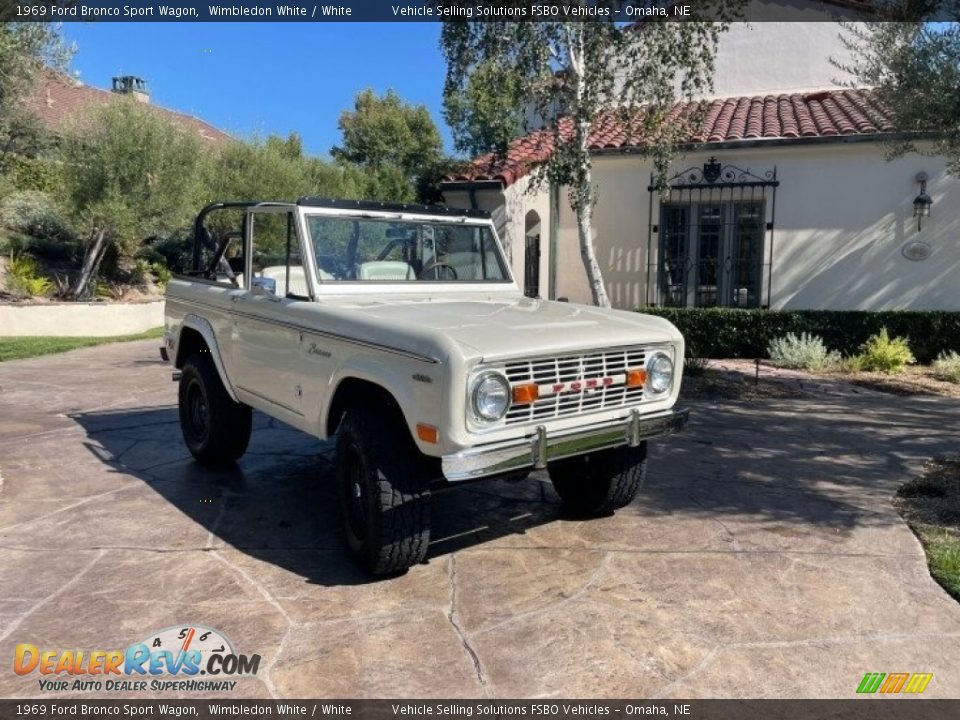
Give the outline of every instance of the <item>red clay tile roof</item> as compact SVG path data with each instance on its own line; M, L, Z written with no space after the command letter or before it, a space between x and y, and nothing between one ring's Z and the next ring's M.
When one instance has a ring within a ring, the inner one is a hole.
M894 128L890 113L865 90L833 90L813 93L724 98L708 101L701 122L684 140L683 144L706 145L735 141L749 141L879 135L892 132ZM459 182L493 180L509 186L528 173L536 164L550 157L553 146L553 133L549 130L538 130L512 142L505 157L500 159L487 155L476 159L465 172L445 177L445 182ZM596 124L590 137L590 149L597 152L640 150L646 143L639 124L625 124L617 114L611 113ZM698 102L676 104L668 114L668 121L691 116L699 107ZM569 119L563 119L560 125L561 135L570 131Z
M54 132L59 131L67 118L82 109L112 101L118 97L115 93L82 84L68 76L51 71L43 74L38 80L33 94L25 103L27 108L36 114L45 127ZM200 138L215 144L220 144L233 140L229 135L200 119L187 114L153 105L147 106L198 134Z

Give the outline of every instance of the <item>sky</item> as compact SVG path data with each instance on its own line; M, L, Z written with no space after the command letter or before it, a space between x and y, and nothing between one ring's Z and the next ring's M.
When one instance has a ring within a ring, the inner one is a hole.
M85 84L108 89L114 75L136 75L148 81L153 103L198 116L225 131L239 136L300 133L310 154L325 155L340 139L337 123L341 112L352 107L355 94L368 86L381 94L391 87L406 101L427 106L442 133L448 152L453 146L440 112L445 66L439 47L440 23L110 23L65 23L64 35L78 47L70 67Z

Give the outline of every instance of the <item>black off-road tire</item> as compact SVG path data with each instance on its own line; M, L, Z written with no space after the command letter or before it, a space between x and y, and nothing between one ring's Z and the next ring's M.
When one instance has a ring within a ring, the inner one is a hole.
M631 503L645 480L647 459L647 446L645 441L635 448L626 446L600 451L556 462L549 465L548 472L555 489L562 501L563 507L571 514L583 517L592 517L606 515Z
M178 394L180 424L185 443L195 459L202 464L215 466L227 464L241 457L247 449L252 429L252 412L250 407L232 400L225 389L209 352L203 351L191 355L183 365Z
M424 560L430 539L430 500L428 464L414 443L399 413L387 411L382 406L377 408L354 407L347 411L337 435L336 470L342 523L348 548L365 571L374 575L387 575L400 573Z

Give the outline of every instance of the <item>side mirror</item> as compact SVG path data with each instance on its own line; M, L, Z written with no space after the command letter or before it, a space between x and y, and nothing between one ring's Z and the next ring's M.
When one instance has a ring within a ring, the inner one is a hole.
M276 279L265 277L253 277L251 283L252 287L251 290L254 295L276 295Z

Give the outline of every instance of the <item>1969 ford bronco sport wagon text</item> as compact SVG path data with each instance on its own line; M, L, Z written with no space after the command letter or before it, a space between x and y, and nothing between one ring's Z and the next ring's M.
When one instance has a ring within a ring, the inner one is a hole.
M525 297L514 281L490 217L484 212L433 207L305 198L295 203L260 202L216 203L201 210L195 223L191 270L174 277L167 290L164 355L178 370L180 423L187 446L198 462L212 464L234 461L247 450L253 408L319 438L336 437L336 478L347 545L364 568L375 575L401 571L424 559L430 536L430 489L467 480L525 475L532 469L545 469L568 512L586 516L607 514L631 502L644 479L648 439L681 430L688 412L675 410L684 356L683 338L672 324L658 317Z

